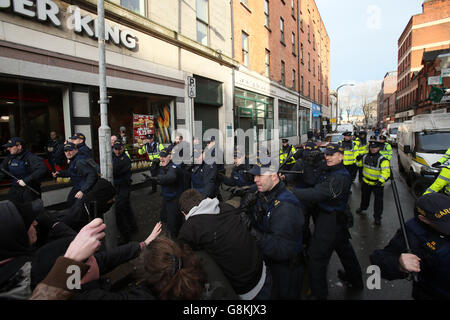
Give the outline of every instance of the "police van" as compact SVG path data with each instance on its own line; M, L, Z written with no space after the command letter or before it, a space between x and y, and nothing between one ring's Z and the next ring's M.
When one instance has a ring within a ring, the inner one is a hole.
M398 159L399 171L406 173L407 182L413 189L413 193L418 196L433 182L435 177L439 174L439 168L434 168L430 165L440 160L450 146L450 113L428 114L415 116L410 120L403 122L398 130ZM449 163L443 164L448 165Z
M392 124L388 124L386 132L387 141L393 146L396 146L397 144L397 137L398 129L401 125L403 123L390 123Z

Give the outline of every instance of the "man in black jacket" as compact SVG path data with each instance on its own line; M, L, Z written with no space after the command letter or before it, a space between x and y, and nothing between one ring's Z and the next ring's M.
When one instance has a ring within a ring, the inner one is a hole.
M351 184L351 177L342 162L344 151L343 147L337 144L329 144L325 150L325 154L327 166L320 177L317 184L313 187L293 190L294 195L302 202L314 204L316 209L312 211L314 226L314 231L308 250L309 261L308 265L312 295L311 299L326 299L328 294L327 269L332 253L336 251L346 271L338 274L354 288L363 289L361 268L353 248L349 240L351 235L348 231L349 219L347 215L349 211L347 207Z
M9 151L10 155L6 158L5 158L0 166L1 169L6 171L15 176L18 180L13 181L8 193L8 199L16 203L21 203L34 200L40 198L40 180L47 174L47 169L42 159L29 151L26 150L24 146L25 142L21 137L12 137L7 143L3 145ZM0 174L0 180L6 176L3 170ZM30 187L39 193L38 195L26 187Z
M417 273L418 281L413 283L412 297L417 300L450 300L450 197L439 193L423 195L416 201L415 210L415 217L406 222L406 233L408 237L411 253L407 253L405 239L400 228L383 250L375 250L370 256L370 262L380 267L382 277L388 280L407 279L413 271Z
M91 189L98 179L97 171L93 159L89 158L84 154L79 153L77 146L73 143L69 142L64 145L64 151L67 158L70 161L68 170L59 171L52 173L53 177L70 177L73 184L73 186L67 197L67 206L71 207L77 199L82 199L84 194L85 194Z
M86 138L84 134L80 133L76 133L71 137L69 138L69 142L70 142L74 143L77 147L79 151L79 153L84 155L88 158L93 158L93 154L91 149L85 144Z
M201 149L194 149L194 164L191 170L191 175L192 187L197 190L205 197L213 198L217 197L219 191L218 188L217 178L218 170L217 164L214 162L208 165L204 160L204 155Z
M277 171L277 158L266 164L258 163L248 172L253 175L258 190L256 194L248 193L242 199L241 205L248 208L247 214L240 215L244 223L249 229L251 234L255 237L258 246L262 252L273 279L271 299L300 299L303 282L303 265L301 259L303 235L304 217L302 205L280 180Z
M113 178L114 186L117 192L116 201L116 223L125 243L130 240L131 234L137 232L137 226L133 211L130 202L131 176L131 160L125 153L125 149L121 140L115 140L113 147L112 163L113 165Z
M167 149L163 149L160 153L160 166L158 175L156 178L152 177L151 179L161 186L161 194L163 198L163 204L161 210L161 221L167 224L167 228L172 238L176 238L179 230L183 222L181 214L178 209L178 201L179 197L184 190L183 173L180 167L172 162L170 153Z
M237 294L244 300L259 299L270 299L271 280L256 242L242 223L238 214L239 210L226 203L219 204L218 198L204 198L196 189L189 189L182 194L179 201L181 211L185 217L186 221L181 228L177 239L182 243L186 243L194 250L205 250L219 266Z
M57 135L55 131L50 131L50 140L47 142L46 151L49 165L51 166L51 172L54 172L58 170L62 170L62 166L64 168L66 159L65 159L63 147L64 147L64 143Z

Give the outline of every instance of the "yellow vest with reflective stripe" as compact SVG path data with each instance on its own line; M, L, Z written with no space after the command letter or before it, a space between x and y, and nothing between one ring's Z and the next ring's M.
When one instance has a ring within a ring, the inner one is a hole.
M352 149L350 150L346 150L344 149L343 163L345 166L352 165L356 163L356 159L358 147L356 141L351 141L352 143ZM342 142L343 142L341 139L340 143L342 146Z
M362 162L363 170L362 169L363 175L363 181L368 184L373 186L377 184L378 180L383 187L385 183L390 176L390 170L389 161L380 154L379 158L378 158L376 167L373 167L365 163L367 156L365 154L361 162Z
M381 153L389 162L392 158L392 155L393 153L391 145L389 143L385 142L385 144L382 150L379 151L380 155Z
M443 164L449 160L450 158L450 148L448 148L448 149L444 155L440 160L437 161L442 164Z
M158 145L154 153L149 153L147 148L147 144L143 145L138 151L139 155L143 155L147 153L148 155L149 160L152 161L152 160L158 158L159 160L160 156L159 154L164 148L164 147L161 143L157 143Z
M450 165L442 169L440 174L431 186L428 188L424 194L435 193L439 192L439 191L443 190L446 195L450 196Z
M364 155L368 154L369 151L368 144L363 145L359 144L357 149L355 158L360 155ZM362 167L362 162L357 162L358 167Z
M296 148L295 150L294 146L291 146L290 153L291 151L291 158L285 163L288 164L292 164L296 162L296 160L292 157L296 152ZM280 160L280 164L284 163L284 162L288 156L289 153L283 153L283 148L281 148L280 151L280 157L279 155Z

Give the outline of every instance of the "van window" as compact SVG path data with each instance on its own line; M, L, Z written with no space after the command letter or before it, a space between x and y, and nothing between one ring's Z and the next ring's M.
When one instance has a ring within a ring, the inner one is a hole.
M397 134L398 130L398 128L390 128L389 130L389 134Z
M439 132L427 131L425 132L419 132L415 134L416 139L416 145L417 149L416 150L417 152L432 153L445 153L448 148L448 141L450 141L450 132Z

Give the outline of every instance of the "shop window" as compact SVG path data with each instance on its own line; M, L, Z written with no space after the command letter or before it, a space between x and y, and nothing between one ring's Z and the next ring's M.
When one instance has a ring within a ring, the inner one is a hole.
M273 122L274 117L273 112L273 100L272 98L257 94L252 92L239 89L235 89L235 101L234 103L238 113L236 119L236 128L239 128L245 131L252 128L256 128L256 139L259 139L260 130L267 129L265 139L269 140L273 139L273 133L272 133L274 126Z
M279 103L279 137L282 138L296 136L296 131L297 125L296 120L297 116L296 111L296 105L291 104L280 100Z
M121 0L120 2L121 6L134 12L143 16L145 16L145 0Z
M64 128L63 105L63 91L68 89L63 85L42 81L30 81L23 79L18 79L0 78L0 144L3 145L12 137L22 137L26 142L25 148L41 157L47 163L47 156L46 149L50 132L54 130L61 140L65 140ZM0 162L10 153L5 149L1 147L0 154ZM10 180L1 180L0 185L9 186ZM47 177L48 181L53 182L50 173L52 168L48 165L49 171Z
M299 135L306 135L310 127L310 109L302 107L299 107Z

